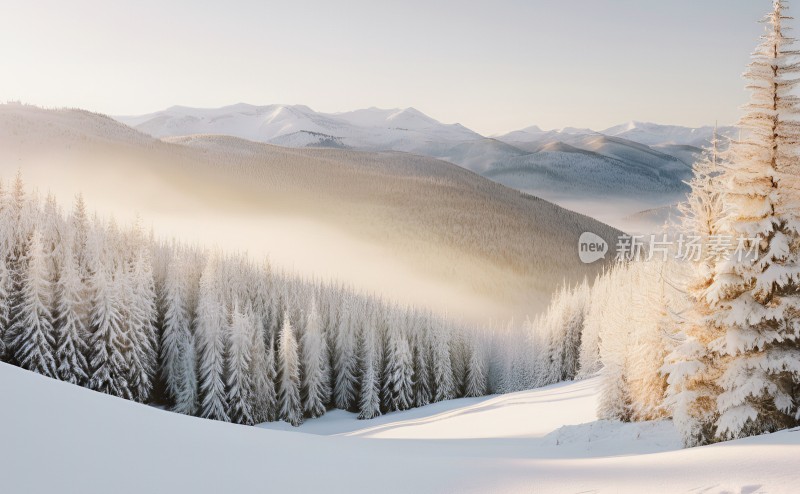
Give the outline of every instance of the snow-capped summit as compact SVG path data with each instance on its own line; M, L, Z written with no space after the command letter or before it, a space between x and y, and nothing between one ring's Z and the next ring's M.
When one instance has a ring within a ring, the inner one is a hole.
M338 113L327 113L317 112L304 105L286 105L280 104L260 106L239 103L219 108L195 108L174 106L162 111L140 116L119 116L118 120L155 137L169 137L196 134L223 134L261 142L309 142L307 138L299 139L289 136L296 133L314 134L335 140L345 146L362 149L388 148L407 151L432 139L450 141L461 141L478 139L482 136L458 124L443 124L414 108L396 109L384 109L374 108Z
M688 145L700 147L705 146L712 136L714 131L714 126L706 126L695 128L635 121L630 122L605 129L601 133L610 136L619 137L650 146L657 145ZM733 136L735 131L734 127L718 127L718 134L726 136Z

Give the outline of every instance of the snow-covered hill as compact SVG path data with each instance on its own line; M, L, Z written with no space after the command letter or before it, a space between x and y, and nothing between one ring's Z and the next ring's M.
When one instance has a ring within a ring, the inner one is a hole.
M455 400L362 422L346 412L334 412L290 431L240 426L179 415L87 390L0 363L0 388L4 391L0 412L0 476L3 492L40 494L56 492L107 493L111 485L116 493L322 492L331 493L404 492L433 493L538 492L661 493L692 492L723 493L792 493L800 481L795 459L800 455L800 431L789 431L683 451L670 422L621 423L597 421L593 413L599 391L595 379L494 397Z

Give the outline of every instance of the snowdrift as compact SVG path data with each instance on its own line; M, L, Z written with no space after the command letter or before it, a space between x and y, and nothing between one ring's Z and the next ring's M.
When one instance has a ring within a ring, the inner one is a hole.
M597 398L596 380L561 384L530 391L486 398L456 400L363 422L344 412L334 412L290 432L234 425L178 415L62 383L0 363L0 388L4 394L0 414L0 476L3 493L92 493L191 492L195 493L304 492L717 492L795 492L800 479L796 464L800 451L800 433L789 431L690 450L678 449L678 440L670 422L630 424L596 421L593 414Z

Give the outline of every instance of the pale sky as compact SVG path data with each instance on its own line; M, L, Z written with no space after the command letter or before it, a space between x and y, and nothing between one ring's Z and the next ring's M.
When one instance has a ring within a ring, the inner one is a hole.
M368 107L414 107L445 123L457 122L485 134L501 133L535 124L547 129L570 126L600 129L631 120L696 126L734 123L747 96L741 75L763 27L756 22L771 6L770 0L501 0L477 2L466 0L336 1L72 0L0 0L0 101L16 100L49 107L78 107L109 114L140 114L176 105L213 107L242 102L257 104L305 104L318 111L333 112Z

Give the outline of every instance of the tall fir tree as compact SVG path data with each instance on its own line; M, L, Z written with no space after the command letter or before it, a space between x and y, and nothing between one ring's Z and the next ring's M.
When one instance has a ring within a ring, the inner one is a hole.
M372 323L365 326L361 335L360 356L361 376L358 419L371 419L381 414L381 392L381 341L376 322L372 320Z
M450 337L449 330L438 317L431 316L432 346L432 365L434 388L433 401L437 402L451 399L455 397L455 386L452 368L450 350Z
M9 269L8 258L0 244L0 361L5 361L7 358L7 342L10 336L9 330L11 321L11 301L12 287L11 270ZM0 219L0 236L4 230L4 226Z
M47 279L46 261L40 232L35 230L28 244L27 251L21 263L21 289L16 305L12 306L13 320L10 329L10 346L19 365L26 369L54 378L58 377L55 358L55 340L50 307L52 299L52 288Z
M54 326L56 346L56 359L59 378L73 384L85 385L89 377L89 365L86 357L89 353L87 343L89 336L85 321L82 316L85 312L86 301L82 298L86 292L80 277L77 260L73 253L71 243L66 241L62 248L63 258L60 265L55 293L56 297L54 316Z
M413 383L413 356L407 339L402 332L398 319L399 315L396 311L391 311L387 320L386 333L386 353L384 361L384 373L385 385L388 392L388 410L405 410L414 406Z
M358 388L358 361L357 348L358 326L361 321L359 308L354 298L348 296L343 299L341 310L334 342L334 387L333 392L335 406L340 409L350 410L355 408Z
M480 346L477 342L477 335L473 334L467 339L469 356L464 397L478 397L487 394L487 381L485 356L482 354Z
M269 268L256 269L250 283L254 329L252 335L251 352L252 356L250 370L253 380L253 393L252 398L253 418L254 422L259 423L268 421L273 413L276 392L273 374L275 368L269 369L270 361L269 351L267 347L269 320Z
M415 406L419 407L430 404L432 398L431 371L430 356L431 358L431 351L427 326L419 323L409 310L407 317L407 322L413 335L414 379L414 384Z
M266 393L264 397L264 404L266 411L267 421L274 421L278 419L278 411L277 366L277 356L275 336L271 335L267 343L265 367L265 379L269 386L265 388Z
M775 0L772 12L765 18L768 28L753 56L745 76L752 95L740 124L746 138L732 143L730 161L726 169L724 199L731 209L730 224L733 237L748 239L743 242L745 254L753 247L756 252L746 255L732 255L715 266L715 277L705 296L714 310L710 320L723 334L710 346L726 358L717 383L721 389L717 402L716 436L722 440L773 431L796 424L795 394L800 382L800 293L800 174L797 169L800 152L800 99L792 93L799 83L800 65L797 60L800 53L792 48L793 40L785 36L785 2Z
M303 409L306 415L312 418L320 416L324 414L330 401L331 390L329 379L330 374L327 344L315 298L312 298L311 304L306 317L305 329L300 341L303 373L302 378L302 389Z
M278 366L279 370L278 374L279 384L278 392L279 396L279 418L295 426L299 426L303 420L302 405L300 397L300 370L297 340L287 311L283 317L283 324L280 334Z
M125 356L131 349L131 343L123 326L123 279L124 273L121 264L114 259L114 245L104 245L101 231L96 231L94 237L98 258L94 259L90 282L92 294L90 321L90 335L89 342L91 375L89 381L89 388L108 394L130 399L132 395L128 380L128 363Z
M227 354L227 393L228 415L232 422L249 425L254 423L252 406L253 386L252 376L250 372L252 359L251 348L255 328L251 308L242 309L235 299L228 328L228 336L229 346Z
M727 213L723 199L723 192L717 184L723 171L724 156L720 151L719 141L715 130L711 145L694 165L694 174L689 184L691 191L686 202L682 204L681 241L679 255L685 258L692 268L684 286L691 305L687 313L681 329L681 341L666 359L664 370L667 375L666 405L671 411L674 423L687 447L710 443L716 440L717 398L721 392L718 382L726 356L719 354L711 344L724 336L721 329L712 323L710 317L714 310L706 297L706 292L714 281L715 261L713 257L697 255L689 251L690 242L708 246L711 239L724 235L728 231L725 222Z
M126 293L124 297L126 307L124 324L132 347L127 358L129 363L128 378L133 399L140 402L148 402L152 390L158 366L158 341L155 326L157 319L156 295L149 249L140 239L134 241L133 257L126 262ZM136 237L141 237L138 229L133 232Z
M166 276L164 280L161 306L163 311L160 352L160 371L175 412L186 414L195 414L198 404L198 398L195 342L191 327L188 269L185 252L173 251L166 269Z
M225 350L226 346L225 329L227 325L224 305L218 284L219 280L217 269L219 262L219 257L215 256L208 260L200 281L197 313L195 321L195 334L198 351L198 368L200 399L200 409L199 413L201 417L225 421L230 421L227 411L227 398L225 384Z

